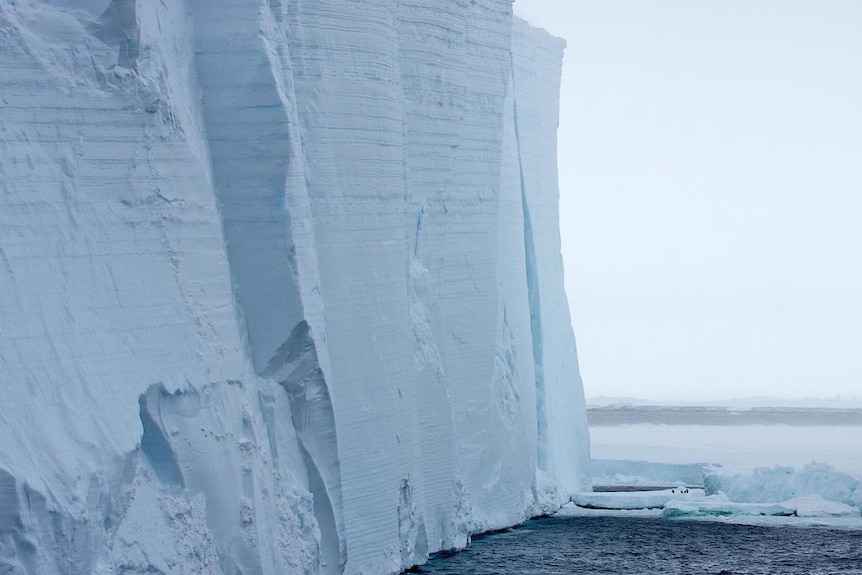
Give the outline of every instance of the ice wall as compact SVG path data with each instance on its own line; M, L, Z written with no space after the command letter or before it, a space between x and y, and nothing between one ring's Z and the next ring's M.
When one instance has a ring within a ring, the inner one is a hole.
M20 0L0 3L0 573L394 573L441 549L464 546L473 532L510 525L554 505L587 481L585 410L563 287L558 228L555 146L562 42L513 19L509 0L218 0Z
M511 56L514 101L511 114L514 122L522 197L527 275L537 395L539 469L547 472L569 491L576 491L590 482L589 463L589 440L585 405L567 299L564 289L559 223L559 196L557 176L556 130L558 123L560 73L563 41L516 19L513 32Z
M316 568L319 536L287 396L274 382L257 378L248 367L213 184L214 178L195 62L195 31L188 5L177 2L3 2L0 7L0 353L0 571L14 573L166 572L181 573L305 571Z

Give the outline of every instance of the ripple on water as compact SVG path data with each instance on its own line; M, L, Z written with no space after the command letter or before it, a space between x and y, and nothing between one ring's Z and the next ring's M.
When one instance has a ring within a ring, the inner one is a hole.
M418 573L456 575L554 575L558 574L601 575L679 574L683 573L717 575L803 575L862 575L862 532L846 530L763 527L703 522L673 521L658 519L607 517L564 517L533 520L514 530L477 539L463 552L436 558L416 569Z

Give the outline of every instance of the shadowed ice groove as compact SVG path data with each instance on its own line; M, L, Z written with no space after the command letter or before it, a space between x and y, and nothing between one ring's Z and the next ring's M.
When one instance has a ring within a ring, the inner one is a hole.
M341 572L346 561L346 550L340 513L342 508L341 497L340 467L334 414L328 388L318 361L316 347L307 322L303 321L295 325L290 337L277 351L262 374L277 381L288 394L295 428L308 471L309 488L314 497L314 509L321 531L321 561L326 564L325 573Z
M162 385L153 385L139 398L140 412L140 417L143 428L143 434L141 440L141 450L147 458L160 481L166 485L178 489L184 488L184 483L177 456L170 443L161 424L159 410L161 397L169 395Z

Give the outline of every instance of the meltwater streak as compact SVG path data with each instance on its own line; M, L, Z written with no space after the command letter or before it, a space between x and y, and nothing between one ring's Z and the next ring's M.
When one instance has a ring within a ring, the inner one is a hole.
M569 518L532 519L514 530L476 539L466 551L436 558L415 572L428 574L515 575L549 575L577 573L584 575L690 573L749 575L760 574L813 574L840 573L844 575L862 575L862 531L846 531L827 529L761 527L653 519L607 517Z

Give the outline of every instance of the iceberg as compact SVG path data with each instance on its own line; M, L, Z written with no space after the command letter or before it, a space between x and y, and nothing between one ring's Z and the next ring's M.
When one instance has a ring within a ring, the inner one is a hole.
M810 496L815 496L824 500L843 504L862 510L862 480L856 476L839 470L827 464L818 462L811 462L801 468L783 466L759 467L751 471L740 471L718 467L707 468L704 476L704 480L707 493L712 494L722 492L735 501L750 503L787 500Z
M473 533L509 526L559 505L590 485L588 432L576 351L562 280L555 139L563 42L514 18L510 0L389 0L378 2L335 0L16 0L0 3L0 573L396 573L443 549L464 547Z

